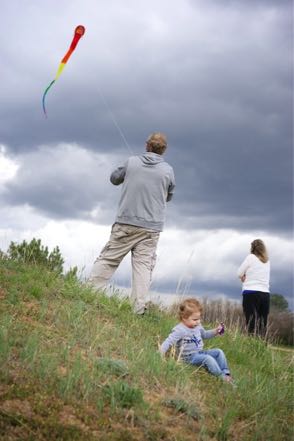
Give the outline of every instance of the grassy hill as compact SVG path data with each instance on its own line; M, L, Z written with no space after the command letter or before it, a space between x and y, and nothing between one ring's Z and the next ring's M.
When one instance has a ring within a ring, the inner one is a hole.
M128 301L95 293L91 289L80 284L75 277L62 277L40 266L30 266L2 258L0 266L0 440L43 440L160 441L213 440L280 441L293 439L293 416L291 407L293 402L292 352L275 350L258 339L246 337L234 329L228 330L224 336L206 341L206 347L220 347L225 351L237 385L236 389L201 370L178 363L170 356L163 361L157 351L158 342L164 340L177 318L159 311L155 306L145 317L134 316ZM215 324L204 323L207 328Z

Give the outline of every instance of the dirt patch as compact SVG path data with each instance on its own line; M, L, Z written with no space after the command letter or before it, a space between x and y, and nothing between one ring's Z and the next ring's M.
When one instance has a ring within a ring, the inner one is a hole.
M0 397L2 397L7 394L8 394L10 390L11 390L13 386L11 385L4 384L0 384Z
M5 299L6 295L6 293L4 289L2 288L0 288L0 300L1 300Z
M66 405L62 410L59 415L59 420L62 425L68 426L72 426L76 427L85 432L89 430L89 428L75 415L74 410L71 406Z
M30 419L33 417L34 413L29 402L27 400L13 399L11 400L7 400L0 404L0 408L4 413L9 414L13 414L25 417L26 419Z

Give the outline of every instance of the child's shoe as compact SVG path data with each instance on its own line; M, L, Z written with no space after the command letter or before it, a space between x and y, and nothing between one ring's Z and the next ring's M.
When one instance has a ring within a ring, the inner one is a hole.
M229 383L235 388L237 387L231 375L229 374L225 374L223 378L225 382Z

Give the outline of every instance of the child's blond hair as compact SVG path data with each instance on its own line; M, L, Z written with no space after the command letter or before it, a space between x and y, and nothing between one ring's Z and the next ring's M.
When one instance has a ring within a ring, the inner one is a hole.
M202 313L203 309L202 305L201 304L197 299L193 298L188 298L181 302L179 306L179 318L180 320L189 318L195 311Z

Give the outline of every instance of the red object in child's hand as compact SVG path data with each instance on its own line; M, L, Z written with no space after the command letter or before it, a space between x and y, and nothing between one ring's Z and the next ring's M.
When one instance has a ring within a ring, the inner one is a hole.
M218 334L221 335L223 335L225 331L224 323L219 324L221 325L221 329L218 330Z

